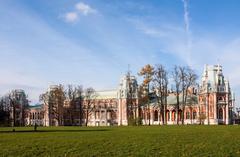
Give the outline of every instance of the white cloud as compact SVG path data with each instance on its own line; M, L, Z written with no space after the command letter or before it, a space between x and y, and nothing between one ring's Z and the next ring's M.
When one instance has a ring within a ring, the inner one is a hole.
M78 18L78 14L75 12L69 12L65 14L65 18L66 22L75 22Z
M150 28L142 27L138 29L144 32L142 33L155 37L166 37L168 34L166 32L159 30L158 30L154 28Z
M97 12L97 11L89 6L89 5L82 2L80 2L76 4L76 7L77 11L86 16L90 14L93 14Z
M81 15L88 16L88 15L97 13L97 11L98 10L94 9L87 4L83 3L84 2L80 2L75 5L75 10L70 12L67 12L64 16L65 21L68 22L72 23L77 21Z

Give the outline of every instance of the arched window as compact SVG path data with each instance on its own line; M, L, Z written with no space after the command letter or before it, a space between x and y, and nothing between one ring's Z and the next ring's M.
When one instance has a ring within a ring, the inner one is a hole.
M179 120L180 122L182 119L182 110L179 110L178 114Z
M167 121L170 121L170 114L169 110L166 111Z
M154 121L158 121L158 112L159 111L155 110L154 115Z
M146 111L148 121L151 117L151 112L150 111Z
M100 117L99 111L97 111L95 112L96 116L96 119L99 119Z
M116 112L112 111L111 112L111 119L115 120L116 118L117 120L117 116Z
M219 119L223 119L223 111L221 107L219 110Z
M186 119L190 119L190 112L186 112Z
M144 117L143 112L141 107L139 110L140 119L141 118L143 118Z
M193 111L193 119L196 119L197 118L197 114L196 111Z
M172 121L175 121L176 117L175 116L175 110L173 110L172 113Z

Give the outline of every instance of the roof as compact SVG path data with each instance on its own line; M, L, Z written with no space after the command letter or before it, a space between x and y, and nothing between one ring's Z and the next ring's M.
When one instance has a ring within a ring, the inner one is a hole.
M42 108L42 104L36 104L32 106L29 106L29 109L41 109Z
M119 91L115 90L106 90L102 91L96 91L96 95L97 95L96 99L113 99L117 98L117 92Z
M188 96L187 100L187 104L194 105L194 104L198 104L198 97L195 95L191 95L191 97ZM177 104L177 99L176 95L172 94L170 96L169 94L167 101L168 99L168 104L172 105ZM179 102L182 103L183 99L182 98L182 94L180 94L179 97Z
M167 98L167 104L170 105L176 105L177 103L177 98L175 94L173 93L171 93ZM192 105L198 104L198 99L197 95L191 95L191 97L188 96L187 100L187 104ZM157 99L155 98L151 100L152 103L151 104L153 105L157 103ZM181 105L182 101L182 94L180 94L179 97L179 102Z

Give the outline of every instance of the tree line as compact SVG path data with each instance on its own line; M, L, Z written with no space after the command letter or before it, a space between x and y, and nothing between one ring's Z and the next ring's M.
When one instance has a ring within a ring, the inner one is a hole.
M50 112L49 116L50 125L57 125L52 123L56 120L58 126L59 125L64 125L65 122L66 124L66 119L70 120L67 123L67 125L76 125L74 121L77 117L78 118L79 124L80 126L84 125L88 126L89 117L91 116L92 112L95 107L95 103L94 103L97 96L97 94L94 88L90 87L83 89L83 86L78 86L68 85L64 90L64 86L60 84L56 87L58 88L51 89L40 95L40 101L43 102L44 106L44 110ZM83 119L85 119L85 123L83 125ZM67 106L64 110L64 105L68 105Z
M148 64L141 68L138 74L140 76L143 78L143 82L139 85L139 97L141 101L145 106L147 110L148 117L150 117L150 105L151 95L153 94L157 99L157 103L160 110L160 115L159 119L162 119L163 124L167 123L166 115L167 105L167 98L169 94L169 89L170 91L169 84L171 83L172 91L176 97L176 102L175 106L176 110L177 124L179 124L179 116L181 116L182 125L184 122L184 114L185 108L187 104L187 100L190 96L189 89L192 86L196 86L197 84L196 82L198 77L195 71L191 67L187 66L179 66L175 65L173 69L169 72L163 65L159 64L153 66ZM148 125L150 125L150 118L149 119ZM181 100L182 100L180 103L180 96L182 97ZM180 108L182 111L181 113L179 112Z
M191 86L195 86L198 77L194 70L187 66L175 66L172 70L168 71L163 65L159 64L153 66L148 64L141 68L138 74L144 80L137 86L137 93L138 105L135 100L136 98L136 87L134 87L129 74L128 86L128 98L127 102L128 108L128 120L134 125L141 125L141 119L136 116L139 109L139 104L143 105L147 111L148 123L150 126L150 108L151 98L153 94L157 101L158 107L160 112L159 119L162 119L163 124L167 124L167 119L166 112L168 103L167 98L170 90L169 85L171 85L171 89L176 97L176 105L175 103L177 123L178 125L180 120L179 117L181 116L182 125L184 122L184 113L187 101L190 96L188 91ZM95 102L97 97L97 94L94 88L90 87L83 89L82 85L77 86L69 85L65 87L61 84L49 90L40 95L39 99L43 104L43 111L50 112L49 115L50 124L56 123L59 125L64 125L65 120L68 119L68 125L75 125L74 119L78 116L79 126L86 125L87 127L89 119L97 105ZM0 123L5 125L14 126L18 125L22 126L26 123L25 119L27 115L29 107L29 102L25 93L21 94L15 90L0 99ZM67 109L64 109L64 105L68 105ZM179 113L180 108L183 112ZM83 120L85 120L84 125Z
M23 90L12 90L11 92L0 98L0 126L25 126L26 122L25 119L27 116L29 106L29 102L27 98L27 96Z

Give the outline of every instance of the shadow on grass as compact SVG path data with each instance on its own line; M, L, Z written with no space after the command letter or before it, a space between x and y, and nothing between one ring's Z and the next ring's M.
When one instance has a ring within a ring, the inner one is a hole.
M2 133L42 133L46 132L44 133L51 132L97 132L110 131L106 129L97 129L81 130L60 130L54 129L52 130L36 130L38 131L30 130L17 130L13 131L13 130L4 131L0 131L0 135Z

